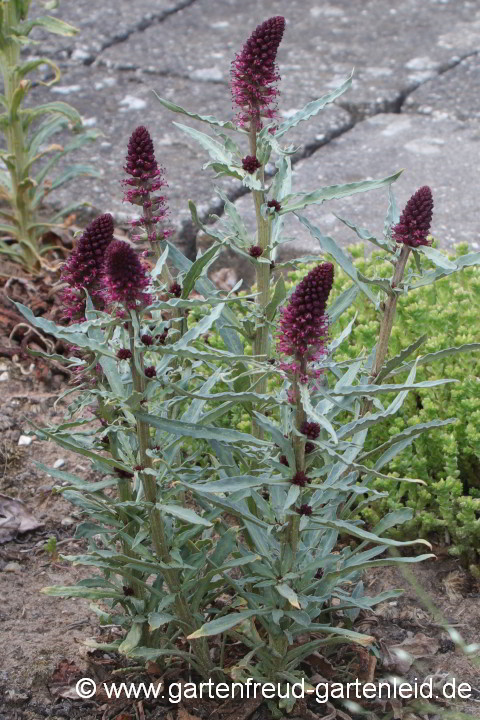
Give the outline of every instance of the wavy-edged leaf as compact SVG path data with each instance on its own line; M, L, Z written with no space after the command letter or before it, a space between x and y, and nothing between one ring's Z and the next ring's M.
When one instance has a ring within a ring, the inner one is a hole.
M415 248L415 252L418 252L426 256L430 261L434 263L437 268L448 270L452 271L457 269L457 264L453 262L446 256L440 252L436 249L430 246L420 246Z
M416 365L427 365L440 359L450 356L467 352L480 351L480 343L469 343L461 346L447 348L433 353L429 353L416 359ZM389 374L396 375L405 371L409 370L413 367L414 363L408 363L399 367Z
M312 516L311 520L312 524L317 526L331 528L354 537L371 542L396 547L402 547L417 544L422 544L432 548L429 542L423 539L419 539L404 541L399 541L386 537L379 538L375 533L367 531L360 527L348 522L340 520L328 520L318 519ZM382 562L380 561L371 561L374 562Z
M233 130L239 130L231 121L222 121L210 115L206 115L206 116L191 112L176 104L161 97L153 90L152 92L160 103L167 109L175 113L184 114L192 118L216 127Z
M310 393L308 387L305 385L299 385L301 401L304 409L307 415L309 416L328 432L334 443L337 444L338 440L335 430L327 417L317 412L317 411L313 406L310 400Z
M335 89L316 100L310 102L291 117L280 124L274 135L275 139L281 137L293 127L315 115L327 105L343 94L351 87L353 74L353 69L351 73L345 81Z
M200 424L190 423L155 416L144 413L137 413L136 417L142 421L165 432L175 435L191 437L199 439L212 440L218 440L228 443L243 442L260 446L268 446L269 443L253 437L250 435L233 429L210 426L204 426Z
M333 238L323 235L319 228L311 224L307 218L296 213L299 220L309 231L314 238L317 239L323 251L331 255L344 271L371 301L377 309L379 306L379 301L372 292L368 286L360 280L357 270L351 260L337 244Z
M368 180L338 185L327 186L309 193L295 193L285 198L280 213L296 212L312 204L322 204L324 201L344 198L359 193L361 193L387 186L396 181L403 171L399 171L391 175L377 180Z
M222 247L222 244L215 244L207 250L199 257L195 260L189 269L182 282L182 298L186 299L194 287L197 280L208 268L210 264L214 261L216 255Z
M23 77L42 65L46 65L50 67L54 74L53 79L46 82L37 79L36 82L44 86L49 87L58 82L61 76L61 72L58 66L51 60L45 57L41 57L34 60L30 60L18 67L16 71L20 77Z
M375 384L378 384L390 374L396 374L391 372L401 365L405 359L421 346L428 338L428 334L425 333L395 356L385 363L374 380Z
M244 349L243 342L235 327L239 327L239 321L237 317L229 307L225 306L222 313L217 321L217 328L228 350L235 355L243 355ZM188 272L192 264L192 262L172 244L167 241L169 249L169 256L175 266L182 272ZM219 291L209 279L204 277L199 277L195 283L195 287L198 292L206 297L218 297Z
M231 153L227 152L222 144L206 134L189 126L186 126L180 123L174 122L172 123L188 136L193 139L205 149L213 160L226 165L230 165L232 161Z
M45 114L54 114L61 115L67 118L70 122L76 126L82 126L82 120L80 114L69 104L59 101L55 101L53 102L47 103L37 106L33 109L23 110L21 113L27 115L30 121Z
M79 30L73 26L63 21L51 16L43 16L23 23L16 28L12 28L12 32L19 35L28 35L34 27L41 27L54 34L55 34L67 37L71 37L77 34Z
M360 240L369 242L375 245L380 248L388 251L393 252L391 244L387 240L383 239L378 239L371 234L367 229L357 225L354 223L334 213L335 217L352 230L356 233Z

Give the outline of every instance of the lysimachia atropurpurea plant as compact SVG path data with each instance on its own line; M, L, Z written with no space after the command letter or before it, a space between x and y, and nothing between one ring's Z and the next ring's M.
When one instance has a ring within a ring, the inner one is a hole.
M83 130L81 116L73 107L63 102L50 102L32 107L25 107L24 102L32 86L27 76L43 66L50 68L53 78L45 82L37 79L36 83L51 86L60 80L60 69L50 58L42 57L22 61L21 49L32 43L30 32L38 26L51 33L69 36L78 32L74 27L51 16L37 17L28 21L31 0L1 0L0 5L0 65L4 88L0 100L3 110L0 116L0 127L5 139L5 145L0 154L4 167L0 172L0 199L3 205L0 209L0 253L19 263L30 272L38 271L50 247L42 246L41 239L48 229L61 222L62 218L82 205L78 201L60 210L47 221L39 215L43 201L52 191L82 175L98 176L98 171L92 166L80 164L68 165L52 178L51 174L62 159L98 136L97 130ZM75 137L65 145L49 142L55 135L69 127L73 129Z
M259 25L234 62L232 84L240 112L235 122L197 115L162 101L164 105L212 125L216 139L187 127L183 129L210 151L214 171L238 178L254 192L259 232L251 238L235 207L225 196L225 222L207 228L216 243L192 263L167 239L165 197L155 194L164 185L147 129L139 126L130 139L127 158L127 199L142 208L135 236L150 242L155 265L149 271L131 244L114 239L111 216L101 216L86 229L63 273L72 290L66 296L68 327L56 325L17 305L31 323L75 346L76 357L69 360L83 382L62 425L35 432L89 458L104 478L92 483L55 468L47 472L70 484L61 491L89 516L76 533L88 541L88 551L69 560L102 571L75 586L45 589L51 595L101 600L98 616L125 629L125 639L102 646L127 655L166 663L187 662L203 677L279 682L283 687L282 708L294 706L287 688L305 674L303 663L315 650L331 656L342 642L370 647L375 639L352 628L359 612L399 593L396 589L372 598L363 594L362 571L387 564L418 562L432 555L387 557L387 549L425 542L386 539L386 530L411 518L409 509L388 514L370 531L354 515L360 505L384 496L371 488L372 477L387 479L381 468L410 441L410 429L375 450L379 456L373 467L365 465L364 443L370 429L394 416L410 392L445 384L449 380L415 382L417 360L402 383L383 383L392 371L408 366L406 352L374 371L375 347L348 362L335 362L335 352L351 334L353 321L337 336L334 324L361 291L388 317L388 300L412 284L436 279L421 268L422 250L443 270L448 259L425 245L410 249L417 261L416 271L392 281L363 278L337 244L300 216L333 262L320 262L287 298L282 278L271 288L271 263L282 240L283 216L314 203L392 184L397 176L297 193L291 193L290 149L284 150L279 140L292 127L313 115L347 89L350 81L278 126L274 121L275 56L285 25L279 16ZM227 244L253 260L257 273L256 301L219 290L207 278L208 267ZM373 241L388 253L396 274L401 254L392 238L403 233L391 194L384 239ZM256 422L251 434L222 426L222 419L240 403ZM328 298L335 281L335 263L349 275L353 284L329 305ZM424 207L415 201L406 216L426 234ZM278 154L277 173L268 188L263 169L272 152ZM215 325L225 345L214 349L202 340ZM227 129L249 144L249 156L226 134ZM188 327L188 311L201 308L203 319ZM267 393L268 377L281 377L282 387ZM446 424L435 420L415 430L415 434ZM173 282L166 265L167 258L179 272ZM253 341L254 355L244 353L245 341ZM376 288L388 295L384 312ZM385 406L380 398L394 392L396 397ZM245 312L236 315L231 308L241 302ZM88 409L100 424L92 429Z

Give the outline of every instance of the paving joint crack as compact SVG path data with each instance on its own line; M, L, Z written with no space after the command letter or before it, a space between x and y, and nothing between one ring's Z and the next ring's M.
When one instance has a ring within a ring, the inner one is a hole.
M138 32L143 32L153 25L160 24L176 13L189 7L194 4L198 0L184 0L171 7L159 13L152 13L143 17L136 23L119 35L115 35L103 43L96 54L84 60L83 64L87 66L91 65L97 61L102 52L111 47L122 43L129 39L132 35Z

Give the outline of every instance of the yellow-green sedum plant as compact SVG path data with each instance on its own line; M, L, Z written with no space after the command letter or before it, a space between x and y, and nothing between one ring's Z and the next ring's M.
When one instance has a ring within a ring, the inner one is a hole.
M50 192L81 175L99 175L93 167L85 165L69 165L52 180L49 174L64 156L97 137L97 130L82 132L82 119L74 108L63 102L49 102L29 109L22 106L33 83L26 77L43 65L49 66L55 76L48 82L36 81L49 87L60 79L60 70L52 60L42 57L22 62L21 49L33 42L29 35L36 26L53 33L68 36L74 35L77 31L73 26L49 16L27 20L31 0L1 0L0 5L0 67L3 79L4 93L0 98L3 111L0 115L0 127L5 139L4 149L0 151L3 167L0 171L0 253L8 256L31 272L37 271L48 248L42 247L41 238L45 231L81 204L77 203L64 208L46 221L40 218L39 213L42 202ZM52 137L67 127L73 129L77 136L67 145L47 144ZM45 3L47 8L55 7L55 3Z

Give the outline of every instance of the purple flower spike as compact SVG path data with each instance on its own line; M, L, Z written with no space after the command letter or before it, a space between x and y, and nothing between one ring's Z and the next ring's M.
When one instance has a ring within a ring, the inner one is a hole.
M104 214L92 221L87 227L78 241L74 250L65 264L62 273L62 279L74 288L89 287L97 277L101 269L107 248L113 239L114 226L112 215Z
M126 241L114 241L108 248L105 259L105 280L107 288L107 295L110 302L118 302L130 309L136 308L138 303L143 306L149 305L152 297L144 290L150 285L145 266L140 261L134 250Z
M139 126L133 131L128 144L128 152L124 169L132 177L122 182L125 186L130 187L125 193L124 200L132 204L142 206L143 214L140 219L132 221L132 226L145 228L149 241L163 240L172 233L168 230L157 231L156 225L164 221L168 213L165 196L152 194L167 186L163 169L159 167L155 157L153 142L147 129L143 126Z
M281 16L274 16L258 26L244 45L241 53L237 54L232 64L231 80L232 95L234 103L239 109L236 120L240 127L252 122L259 129L261 125L261 117L274 118L276 111L276 99L278 91L273 84L280 79L275 62L277 53L285 28L285 19Z
M398 224L392 228L392 236L396 242L405 244L410 247L428 246L430 243L427 239L429 232L432 219L433 203L433 199L431 189L427 186L421 186L412 196L407 203L402 213Z
M62 274L62 280L70 286L65 289L62 296L65 308L65 318L73 322L79 322L85 318L86 302L82 289L87 288L92 299L99 310L104 308L103 292L98 286L106 251L113 238L113 217L109 214L105 214L98 217L88 225L76 244L75 248L63 267Z
M282 309L282 316L280 320L277 348L279 352L292 356L297 360L305 359L310 360L320 359L325 351L325 341L328 330L328 317L325 312L327 300L333 284L334 266L330 263L323 263L314 268L297 286L287 306Z

